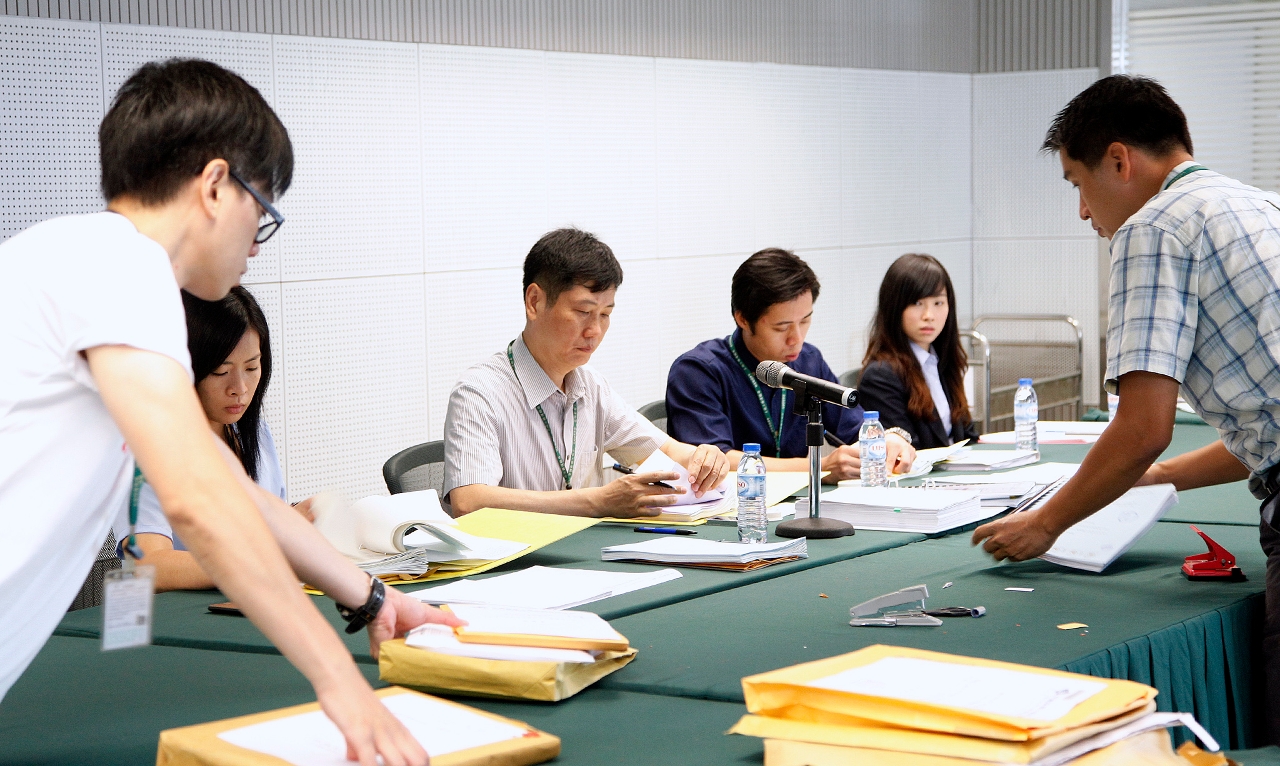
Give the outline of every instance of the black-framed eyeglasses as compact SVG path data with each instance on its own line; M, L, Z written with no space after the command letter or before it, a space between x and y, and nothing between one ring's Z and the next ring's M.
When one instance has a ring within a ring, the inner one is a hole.
M264 243L278 230L285 220L284 216L254 188L234 171L229 171L230 176L240 184L255 200L262 208L271 220L261 224L254 238L254 242L259 244Z

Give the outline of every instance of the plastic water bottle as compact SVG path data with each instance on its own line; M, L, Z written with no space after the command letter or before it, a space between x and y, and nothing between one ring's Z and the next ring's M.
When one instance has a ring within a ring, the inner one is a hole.
M760 454L760 445L756 443L746 443L743 447L744 455L740 461L737 473L737 524L739 541L743 543L767 543L766 486L766 468Z
M1015 445L1017 450L1038 450L1038 436L1037 432L1038 410L1038 400L1030 378L1021 378L1018 382L1018 388L1014 397Z
M1116 416L1116 412L1118 408L1119 398L1118 394L1113 394L1107 393L1108 419L1110 421L1114 421Z
M886 433L880 421L878 411L865 411L859 435L862 486L871 487L888 487Z

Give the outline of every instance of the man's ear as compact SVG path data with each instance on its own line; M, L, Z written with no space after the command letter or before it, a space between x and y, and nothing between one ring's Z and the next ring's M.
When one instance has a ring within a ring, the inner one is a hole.
M1133 158L1130 147L1120 142L1113 142L1108 146L1104 161L1112 167L1122 182L1128 183L1134 175Z
M745 319L740 309L733 312L733 317L738 327L742 330L744 334L754 334L749 324Z
M231 180L229 173L229 166L225 159L217 158L208 162L202 171L198 179L198 187L201 205L206 215L211 219L216 218L220 205L226 201L223 196L227 194L227 185Z
M526 290L524 298L524 302L527 320L533 320L537 318L538 314L547 310L545 293L539 285L535 282L530 284Z

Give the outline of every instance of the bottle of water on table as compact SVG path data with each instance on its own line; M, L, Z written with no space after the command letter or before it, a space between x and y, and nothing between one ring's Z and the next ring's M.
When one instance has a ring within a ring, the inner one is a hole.
M888 487L886 433L880 421L878 411L865 411L859 434L861 469L861 482L864 487Z
M737 473L737 524L739 541L743 543L767 543L766 486L766 469L760 454L760 445L756 443L746 443L743 447L744 455L740 461Z
M1015 445L1017 450L1038 450L1038 436L1037 432L1038 410L1038 400L1030 378L1021 378L1018 382L1018 388L1014 397Z

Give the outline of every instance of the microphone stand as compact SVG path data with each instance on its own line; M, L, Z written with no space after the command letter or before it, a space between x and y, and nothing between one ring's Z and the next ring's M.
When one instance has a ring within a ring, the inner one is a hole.
M804 383L798 381L791 387L796 395L793 413L807 418L806 441L809 450L810 472L809 492L810 512L808 518L797 518L778 524L775 532L779 537L794 538L804 537L818 539L836 538L855 534L854 527L846 521L820 517L821 475L821 452L824 441L824 427L822 421L822 401L808 393Z

